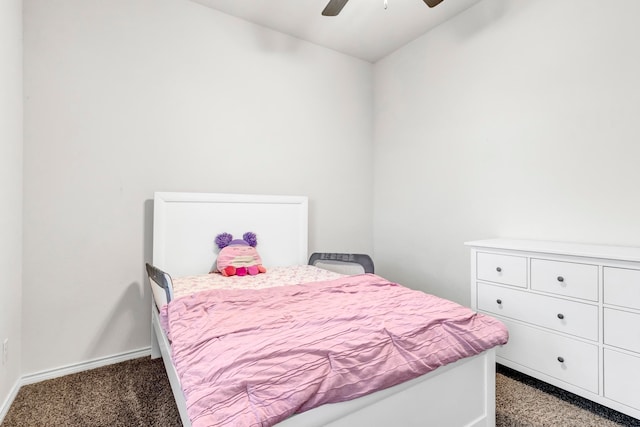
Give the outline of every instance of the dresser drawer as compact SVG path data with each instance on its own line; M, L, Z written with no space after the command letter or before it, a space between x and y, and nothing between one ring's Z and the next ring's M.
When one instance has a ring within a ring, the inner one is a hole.
M477 252L477 278L480 280L494 282L514 286L527 288L527 259L524 257Z
M640 353L640 314L631 313L619 310L604 308L604 343L610 345L632 351Z
M604 303L609 304L632 308L636 309L640 309L640 270L607 267L603 267L604 281Z
M537 259L531 259L531 288L537 290L572 297L594 301L598 301L598 266L594 265Z
M558 298L482 283L478 283L477 302L478 309L498 315L503 316L592 340L598 340L598 307L593 305L573 301L569 301Z
M613 350L604 349L604 396L618 402L636 409L640 409L640 358L624 354Z
M509 331L509 342L496 350L498 356L594 393L598 393L598 346L569 338L501 318Z

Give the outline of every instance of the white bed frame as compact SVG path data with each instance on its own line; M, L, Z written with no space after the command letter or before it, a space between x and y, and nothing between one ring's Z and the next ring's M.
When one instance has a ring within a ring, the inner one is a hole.
M281 266L307 263L308 255L307 232L308 202L306 197L193 193L177 193L157 192L154 196L153 264L175 277L179 276L208 273L215 259L214 237L221 232L229 232L239 239L246 230L256 232L258 239L258 248L265 266ZM495 426L495 350L491 349L479 355L450 364L413 380L346 402L325 405L294 416L277 425L285 427L344 426L452 426ZM185 400L177 373L171 358L170 344L159 322L155 299L152 303L152 358L162 357L184 427L191 426L187 413ZM154 295L163 295L155 289Z

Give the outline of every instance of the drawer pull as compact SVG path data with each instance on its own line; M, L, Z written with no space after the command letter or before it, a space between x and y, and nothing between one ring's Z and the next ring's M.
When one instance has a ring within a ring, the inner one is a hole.
M501 272L502 271L501 267L497 267L496 270L497 272Z
M560 320L564 319L564 315L562 313L558 313L560 314L557 314L558 319L562 319Z
M501 299L497 299L496 302L498 304L502 304L502 300Z
M560 356L558 357L557 358L558 362L563 363L564 363L564 358Z
M562 276L558 276L557 279L559 282L563 282L564 281L564 277Z

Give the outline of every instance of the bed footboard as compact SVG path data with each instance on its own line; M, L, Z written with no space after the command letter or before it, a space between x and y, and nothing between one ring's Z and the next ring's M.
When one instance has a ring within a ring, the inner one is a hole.
M294 416L278 424L279 427L307 427L322 426L339 427L362 426L386 426L395 425L420 427L424 426L455 427L465 426L472 427L495 427L495 349L492 348L474 357L463 359L402 384L351 401L325 405Z

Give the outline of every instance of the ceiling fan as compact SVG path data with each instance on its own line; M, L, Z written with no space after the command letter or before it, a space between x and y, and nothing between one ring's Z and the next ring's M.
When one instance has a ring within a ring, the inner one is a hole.
M347 2L349 0L330 0L326 7L322 12L322 15L327 16L334 16L338 15ZM431 8L436 6L444 0L423 0Z

